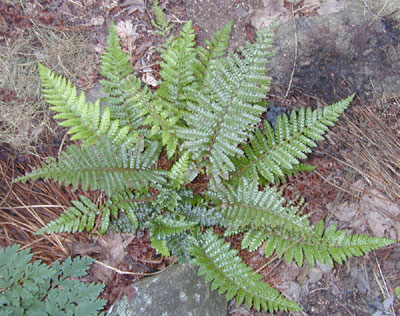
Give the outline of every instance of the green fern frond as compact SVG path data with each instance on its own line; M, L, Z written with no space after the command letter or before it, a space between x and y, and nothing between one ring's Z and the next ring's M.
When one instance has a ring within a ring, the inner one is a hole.
M337 230L336 225L331 226L327 229L324 228L324 222L320 221L311 234L304 238L292 238L279 232L269 234L265 249L265 255L269 258L275 251L278 256L283 255L289 264L294 258L297 265L301 267L305 258L311 266L315 266L315 261L322 263L327 263L332 266L334 262L341 264L348 259L355 256L361 256L373 250L393 244L395 241L389 239L356 234L352 235L342 230Z
M54 158L49 158L46 165L33 171L28 175L18 178L17 181L25 181L29 179L36 179L40 178L47 179L51 178L58 182L67 185L71 184L76 189L80 184L84 190L92 189L90 190L102 189L109 195L115 192L119 192L131 187L141 191L144 187L148 187L148 183L166 183L165 178L166 172L161 170L151 170L159 156L160 148L157 142L151 143L147 148L143 150L143 145L141 141L133 148L129 149L122 145L118 146L111 144L107 141L97 146L87 147L81 147L74 145L69 146L68 149L61 154L58 161Z
M321 256L323 261L333 266L333 260L341 264L349 258L363 255L369 252L389 245L395 243L395 241L390 239L378 237L373 237L357 234L351 235L342 230L337 230L337 225L333 225L325 230L323 234L320 238L315 238L311 241L307 239L302 246L307 260L312 264L314 258L321 262ZM317 227L317 232L321 232L323 230L324 224L321 220Z
M158 216L150 220L149 228L152 236L154 236L160 239L165 239L172 236L179 234L189 229L198 224L197 222L190 222L186 220L177 218L172 218L164 216Z
M166 16L163 10L159 4L158 0L154 0L153 5L153 7L154 13L156 17L155 21L151 20L152 25L157 29L156 34L166 37L173 27L170 20L165 18L167 17Z
M109 37L108 37L106 50L102 57L101 74L108 80L102 80L101 82L104 88L104 91L112 96L115 92L119 90L118 86L121 80L128 77L134 71L131 65L129 55L125 53L122 49L120 45L120 40L116 29L114 23L112 23L109 30Z
M97 205L85 196L80 195L80 200L76 200L72 201L73 206L69 207L65 212L56 219L50 222L36 232L36 234L53 233L60 233L65 232L72 233L93 230L96 219L101 218L101 223L99 231L102 235L106 232L110 224L111 216L115 218L119 217L119 212L125 213L132 228L137 229L139 224L137 216L135 212L138 208L136 203L133 198L134 194L126 191L127 192L119 192L115 194L103 205Z
M191 20L182 27L179 37L172 42L170 47L162 52L161 58L162 58L160 75L162 79L162 82L157 92L161 99L167 102L166 107L167 110L176 115L179 110L185 109L185 104L187 100L186 92L186 88L195 84L195 70L194 66L198 64L194 29L193 29Z
M226 187L219 187L217 191L210 191L210 196L215 199L216 207L222 214L231 229L233 230L249 226L252 228L269 229L280 229L304 236L312 231L306 216L299 216L297 207L293 205L285 206L285 200L280 192L273 188L266 187L263 191L259 190L257 181L249 181L245 178L242 178L238 185L226 185Z
M248 251L252 252L256 250L261 246L263 242L269 238L270 234L269 232L259 230L251 229L244 234L243 240L242 238L241 248L244 249L248 249Z
M199 87L202 88L203 84L204 78L207 77L208 72L212 71L215 66L214 64L216 60L226 55L229 43L230 35L232 30L233 22L231 19L222 29L217 31L211 39L205 42L206 46L205 48L200 46L197 48L198 54L200 58L201 63L198 64L199 67L198 72L196 75L198 77Z
M82 195L81 195L79 200L75 200L71 203L75 206L71 206L62 214L56 219L50 222L37 231L36 234L69 232L68 233L82 232L83 230L90 231L93 229L96 218L102 213L102 210L88 198Z
M172 167L170 171L168 176L171 181L172 181L172 185L177 188L181 188L183 184L185 179L185 174L188 170L189 169L190 157L190 153L186 151Z
M85 140L89 146L93 144L103 136L105 136L114 143L119 144L123 143L128 144L134 143L137 138L138 134L128 134L129 130L128 126L121 127L119 121L110 119L110 110L107 106L101 115L100 102L98 101L94 104L90 103L86 103L84 91L78 97L76 87L72 86L71 82L64 78L56 75L49 69L40 63L38 66L44 94L46 101L52 105L50 109L59 113L53 118L64 120L58 125L67 127L71 127L67 133L72 134L71 140Z
M129 126L131 134L143 125L143 118L139 116L141 110L152 97L151 93L147 87L142 88L142 82L133 74L134 70L130 63L130 57L122 49L120 45L118 34L113 23L112 23L108 40L108 45L105 52L102 57L101 74L106 78L100 81L103 87L103 91L109 95L104 100L110 104L111 119L118 119L121 125L125 126Z
M156 249L157 252L165 257L169 257L171 255L170 252L169 248L168 248L166 240L158 238L159 237L154 236L150 236L150 239L152 247Z
M301 307L296 303L290 301L284 297L276 290L272 288L266 283L262 281L263 276L254 272L252 268L243 263L241 258L237 255L238 251L230 248L230 244L226 242L210 230L207 230L198 241L192 237L190 238L192 242L191 251L194 258L191 263L199 267L199 275L204 275L207 282L212 282L211 288L214 290L218 289L221 294L226 293L227 300L231 300L236 295L237 306L245 302L249 308L254 307L258 310L263 309L270 312L278 310L295 311L301 310Z
M185 109L188 98L187 93L187 89L196 84L195 71L195 65L199 63L197 59L197 53L195 47L195 36L191 21L189 21L183 26L179 37L175 39L169 44L168 49L163 49L161 57L162 58L160 75L162 79L162 83L157 91L157 98L147 104L142 109L140 116L145 118L143 125L152 125L151 136L162 134L161 135L162 146L166 146L168 157L171 158L175 152L177 147L177 143L176 126L183 123L181 121L185 113Z
M166 240L167 246L170 251L172 255L178 257L178 262L181 263L186 263L190 262L191 259L191 255L189 250L190 248L190 244L187 238L186 232L181 234L175 235L167 238Z
M272 183L278 178L283 179L293 171L298 170L301 165L299 159L303 159L307 158L307 154L311 152L311 148L316 146L315 140L324 140L323 135L328 131L328 127L333 126L343 112L350 104L354 95L322 109L313 110L309 107L306 111L302 108L298 112L292 111L289 118L284 114L278 118L275 130L265 120L265 126L266 134L264 135L261 130L257 130L255 136L250 143L243 146L244 155L235 161L237 170L231 178L244 176L248 178L257 179L261 177Z
M209 73L204 83L204 87L200 92L194 89L190 90L197 102L188 103L187 107L190 113L185 117L187 127L178 130L178 136L185 140L182 146L192 153L195 160L205 157L209 160L207 164L207 173L216 179L220 178L229 179L229 172L235 171L235 167L231 160L233 156L242 155L243 151L237 146L241 143L245 142L252 133L255 125L260 121L260 116L266 109L258 105L269 89L269 79L266 74L266 65L271 47L273 32L269 30L263 30L258 33L258 39L254 44L250 45L242 52L243 58L236 54L216 61L214 70Z

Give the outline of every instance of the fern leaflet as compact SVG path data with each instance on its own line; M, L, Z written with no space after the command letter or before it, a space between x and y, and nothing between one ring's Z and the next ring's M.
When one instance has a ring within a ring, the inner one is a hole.
M243 240L242 238L241 248L243 249L247 249L251 252L252 252L258 249L265 240L267 240L270 235L269 233L264 231L252 229L249 229L244 235Z
M173 166L170 171L168 175L174 187L179 188L182 186L185 180L185 174L188 170L190 161L190 156L189 152L185 152Z
M150 231L152 236L155 236L160 239L165 239L172 236L179 234L186 230L187 230L198 224L197 222L189 222L185 220L181 219L172 218L163 216L158 216L150 221Z

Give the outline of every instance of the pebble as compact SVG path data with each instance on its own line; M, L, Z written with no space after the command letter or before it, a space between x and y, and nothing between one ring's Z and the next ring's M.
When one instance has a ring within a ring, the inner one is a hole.
M308 273L309 283L313 284L314 283L318 282L322 278L323 274L322 270L316 267L312 268L311 268Z

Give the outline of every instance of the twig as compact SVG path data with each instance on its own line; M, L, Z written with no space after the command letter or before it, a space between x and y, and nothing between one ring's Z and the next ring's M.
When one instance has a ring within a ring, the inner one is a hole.
M325 181L339 190L349 194L353 196L355 195L351 192L330 181L316 170L312 171L315 173Z
M95 263L96 263L119 274L126 275L134 275L147 276L156 275L161 273L173 265L175 262L168 266L163 269L156 272L148 273L135 272L125 271L119 269L111 266L100 261L96 260Z
M67 137L68 133L66 132L63 137L58 150L57 155L59 158L62 151L66 137Z
M160 64L158 63L151 63L153 64L146 65L139 67L134 67L134 71L137 71L152 67Z
M344 190L339 190L332 204L332 207L330 208L328 213L325 219L325 222L328 223L330 219L333 215L335 212L335 211L341 202L345 192ZM354 170L351 170L346 177L345 181L346 183L350 183L353 179L354 180L356 173Z
M379 12L378 12L372 20L368 25L368 27L372 25L372 24L376 19L380 17L380 15L386 6L388 2L388 0L386 0Z
M295 18L294 19L293 5L291 5L293 21L294 22L294 26L295 46L294 58L293 67L291 74L290 79L287 90L285 94L284 99L286 99L288 95L292 85L294 74L297 62L298 46L298 45L297 26Z
M349 315L354 316L355 316L348 308L339 301L338 304L341 306L347 311Z
M188 21L183 21L178 18L174 15L172 13L172 17L175 19L170 21L173 23L182 24L184 24Z
M376 255L375 251L373 252L375 259L376 263L378 267L379 273L385 288L385 292L383 292L382 288L377 279L377 282L382 291L384 298L387 297L391 296L390 295L385 279L381 269L381 266ZM396 316L393 305L391 305L392 313L393 311L393 316ZM375 276L376 276L375 270L374 272ZM385 294L386 291L386 296Z

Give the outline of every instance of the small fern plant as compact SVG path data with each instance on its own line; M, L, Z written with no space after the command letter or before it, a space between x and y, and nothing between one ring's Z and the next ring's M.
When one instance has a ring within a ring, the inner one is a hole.
M295 201L286 201L281 190L274 187L296 172L309 171L312 167L302 162L350 104L353 96L321 109L301 109L279 117L274 128L260 118L266 110L265 98L270 86L270 79L267 75L266 64L272 54L273 32L269 29L259 30L255 43L249 43L237 53L229 53L227 49L233 22L230 22L202 47L196 46L194 29L190 21L182 26L179 36L169 38L161 50L161 66L159 87L154 91L143 84L135 74L127 55L121 48L116 30L111 25L107 48L102 60L102 85L108 97L93 104L86 102L84 93L77 95L77 89L68 81L40 64L39 69L44 95L62 125L70 128L71 139L80 141L68 147L58 158L50 158L44 165L17 180L49 179L84 190L103 190L108 199L100 206L83 195L58 218L44 226L38 233L77 232L96 229L105 234L111 227L134 231L139 228L148 230L153 247L163 256L178 256L181 262L189 261L199 267L199 274L212 284L212 289L226 294L228 301L236 297L237 303L272 312L279 310L296 311L302 309L298 303L291 301L263 281L263 277L242 261L225 237L239 234L243 235L242 248L253 252L265 243L265 256L274 254L300 266L306 261L313 266L317 261L332 265L392 243L389 239L348 234L334 226L326 227L323 221L313 227L303 212L304 205ZM108 106L103 106L100 101L107 101Z
M101 312L107 301L98 297L105 286L101 284L85 283L73 278L85 276L91 264L94 260L88 257L68 258L61 264L58 260L51 267L38 260L31 263L33 255L29 249L21 250L19 245L13 245L6 248L0 249L0 314L14 316L28 315L32 316L81 315L105 315Z

